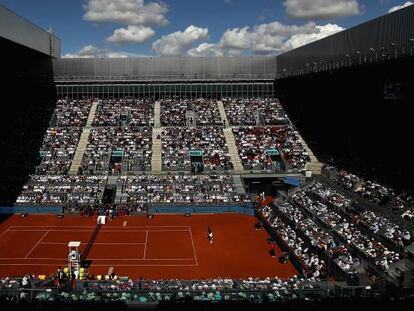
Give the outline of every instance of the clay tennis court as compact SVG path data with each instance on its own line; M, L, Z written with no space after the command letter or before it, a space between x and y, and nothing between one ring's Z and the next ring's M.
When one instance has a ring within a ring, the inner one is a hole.
M268 233L264 230L255 230L254 225L258 220L252 216L233 214L223 215L194 215L190 217L179 215L157 215L151 219L141 216L122 217L109 221L101 227L91 245L86 259L90 264L89 272L96 274L107 274L109 268L113 267L115 273L133 278L169 279L173 278L190 279L224 277L236 278L278 276L285 279L297 273L293 265L280 263L269 255ZM81 252L90 240L96 227L96 219L71 216L60 218L50 215L30 216L24 218L17 216L11 216L0 224L0 276L16 276L31 273L48 275L56 271L57 267L66 265L68 252L67 245L69 241L81 241ZM207 237L207 226L214 231L214 243L210 244ZM280 254L281 250L277 248L276 253Z

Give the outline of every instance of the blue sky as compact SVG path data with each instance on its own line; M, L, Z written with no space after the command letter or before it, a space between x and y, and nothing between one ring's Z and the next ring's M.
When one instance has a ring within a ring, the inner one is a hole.
M393 7L402 5L411 1L399 0L174 0L154 1L144 0L0 0L1 4L45 29L52 25L55 34L62 39L62 55L67 57L120 56L152 55L173 56L189 55L194 56L229 55L260 55L277 54L385 14Z

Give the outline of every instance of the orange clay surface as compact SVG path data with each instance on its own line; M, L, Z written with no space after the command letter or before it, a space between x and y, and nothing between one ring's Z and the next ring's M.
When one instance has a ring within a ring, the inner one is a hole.
M292 263L282 264L269 255L270 246L266 240L270 237L265 230L255 230L254 225L257 221L256 217L237 214L195 215L188 217L180 215L156 215L151 219L141 216L127 216L108 221L100 230L86 259L92 263L88 272L96 274L107 274L109 268L113 267L115 273L121 276L128 276L135 279L141 276L145 279L169 279L173 278L188 279L227 277L234 278L259 277L272 277L289 278L297 273ZM67 216L60 219L53 215L30 215L24 218L16 215L4 220L0 225L0 276L19 276L29 273L48 275L56 271L57 267L66 265L68 252L67 245L69 241L81 241L81 252L91 237L96 225L96 218L91 217ZM208 243L207 226L213 230L213 244ZM276 247L276 255L280 255L281 250Z

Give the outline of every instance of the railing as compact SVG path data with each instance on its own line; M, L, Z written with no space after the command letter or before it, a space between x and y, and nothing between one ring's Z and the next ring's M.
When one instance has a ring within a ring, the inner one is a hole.
M130 81L152 82L157 81L192 81L205 80L209 81L220 80L268 80L275 80L275 74L239 74L235 73L233 74L185 74L163 75L111 75L107 76L87 75L57 75L53 78L55 82L77 82L106 81L119 81L123 82Z
M314 288L290 289L282 289L276 290L263 288L253 289L234 288L236 289L214 289L198 290L160 289L162 290L152 289L144 290L135 288L110 290L87 288L79 288L62 290L57 288L45 288L39 289L25 288L4 288L0 289L0 298L6 299L16 302L39 302L58 303L85 302L121 302L125 304L138 303L146 304L159 303L163 301L178 302L187 299L198 301L235 301L266 302L302 299L318 299L332 297L338 298L351 296L360 297L373 297L377 292L365 287L349 286L339 286L335 284L323 283L324 284L314 283Z
M342 55L338 55L330 57L328 56L324 59L313 59L303 63L295 65L295 68L287 66L285 68L282 64L278 62L278 72L275 79L280 79L329 71L341 69L353 68L355 67L383 63L391 60L395 60L403 58L414 57L414 39L410 39L406 44L399 44L393 43L389 46L375 49L371 48L365 51L351 51Z

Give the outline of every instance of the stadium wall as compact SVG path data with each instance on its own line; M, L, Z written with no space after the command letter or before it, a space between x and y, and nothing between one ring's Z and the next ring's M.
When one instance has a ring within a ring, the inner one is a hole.
M0 37L1 37L36 51L52 57L60 57L61 53L61 43L60 39L29 21L19 16L0 4Z
M381 61L397 58L403 55L410 56L414 56L414 6L409 6L404 8L335 34L285 53L277 57L277 79L289 76L294 76L322 70L334 70L340 67L354 66L366 63L383 62Z
M57 88L58 97L80 98L86 97L114 98L127 96L134 97L152 97L156 99L166 97L180 97L184 98L193 97L218 98L225 97L266 97L274 95L273 82L276 72L276 57L256 56L254 57L160 57L87 59L53 59L54 77Z
M412 110L414 99L414 82L411 75L414 70L414 58L409 57L382 63L298 76L277 80L275 88L278 96L293 122L319 160L333 164L374 180L393 186L399 190L413 191L414 179L414 163L412 159L412 134L414 130Z
M70 98L97 97L105 99L109 98L130 97L142 98L145 97L151 97L156 99L176 97L183 98L201 97L208 98L237 97L274 97L274 81L255 81L213 82L209 81L205 82L197 81L191 82L179 82L173 83L169 82L163 83L158 82L146 83L99 83L87 84L89 83L77 84L65 83L56 85L58 98Z
M132 81L161 81L165 82L169 81L220 80L253 80L274 79L276 72L276 58L269 56L254 56L250 57L152 57L130 58L98 58L88 59L84 58L72 59L53 59L54 78L56 82L66 82L107 81L117 82Z
M2 99L1 104L0 125L0 169L1 173L0 206L11 206L15 201L29 175L33 173L38 159L38 151L52 115L53 110L56 104L56 88L54 84L51 57L9 40L0 37L0 48L2 55L0 63L4 79L0 85Z
M27 207L23 206L14 206L12 207L0 207L0 214L18 214L22 213L29 214L46 214L44 215L54 214L58 215L63 213L63 207L41 206L36 207L34 206Z

